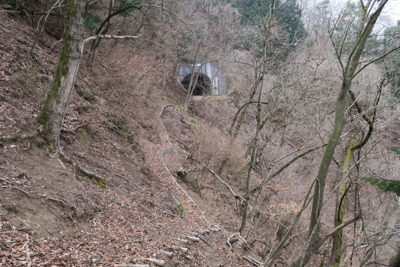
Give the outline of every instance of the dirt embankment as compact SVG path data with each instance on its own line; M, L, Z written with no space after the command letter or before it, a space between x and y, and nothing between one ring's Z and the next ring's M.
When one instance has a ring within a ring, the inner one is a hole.
M211 100L192 104L190 114L184 114L179 110L185 95L183 89L175 83L172 76L159 80L160 73L157 61L147 66L144 60L138 64L124 67L133 69L135 77L139 77L150 68L154 69L140 85L119 87L114 76L118 72L104 64L90 71L82 64L61 134L61 145L65 153L82 166L105 177L106 183L90 180L56 155L51 153L39 138L0 141L0 265L9 266L73 266L149 263L145 258L153 258L166 261L166 266L252 266L241 257L248 254L237 241L231 249L226 243L227 238L236 231L238 219L234 200L225 187L203 171L196 172L189 182L180 180L175 171L187 164L188 156L199 143L196 130L207 124L224 129L228 126L225 118L214 113L223 114L225 109L233 109L228 98L217 101ZM44 33L30 57L29 52L35 38L35 28L27 24L24 17L14 16L0 11L0 136L31 132L36 129L35 119L43 105L57 63L60 43L56 44L57 39ZM199 239L185 243L176 238L186 239L197 235ZM187 247L188 251L174 250L174 246ZM160 250L173 252L171 257ZM158 114L165 107L163 115ZM167 67L172 72L172 65Z

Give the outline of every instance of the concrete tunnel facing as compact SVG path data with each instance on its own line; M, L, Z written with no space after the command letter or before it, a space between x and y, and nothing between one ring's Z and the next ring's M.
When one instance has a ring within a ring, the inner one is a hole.
M199 76L193 95L197 96L202 95L223 95L227 90L227 76L225 71L214 63L210 61L202 60L204 61L197 61L194 67L195 74L194 80L198 71L199 72ZM187 89L188 89L190 81L190 77L193 69L193 64L189 63L180 63L177 68L176 73L178 81Z

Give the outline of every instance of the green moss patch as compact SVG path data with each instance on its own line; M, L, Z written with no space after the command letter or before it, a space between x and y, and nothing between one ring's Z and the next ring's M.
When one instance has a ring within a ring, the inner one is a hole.
M131 148L140 159L145 160L145 155L143 151L141 150L140 145L136 142L134 140L132 131L131 131L123 118L119 118L118 121L117 126L119 130L123 133L127 141L131 144Z
M81 141L82 141L86 144L91 144L91 139L89 135L83 128L79 128L77 131L77 133Z
M22 99L22 94L14 91L10 93L11 97L15 98L16 99Z

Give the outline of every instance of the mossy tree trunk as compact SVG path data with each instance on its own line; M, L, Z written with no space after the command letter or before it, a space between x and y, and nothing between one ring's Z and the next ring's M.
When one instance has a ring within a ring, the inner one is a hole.
M400 266L400 248L399 246L399 250L395 256L391 258L389 263L389 267L396 267Z
M38 123L43 126L42 135L46 142L52 145L56 144L59 136L66 110L75 81L75 79L81 60L84 41L83 37L84 31L84 23L87 7L87 0L69 0L68 3L66 21L63 38L63 47L51 88L48 94L44 105L37 119Z
M356 40L353 48L343 69L343 81L339 93L336 104L334 128L325 151L322 158L319 169L314 190L311 216L308 235L309 237L305 244L303 249L291 265L293 267L305 266L313 254L317 252L320 246L322 245L320 233L321 221L321 212L323 207L324 197L324 193L328 171L333 157L334 152L338 143L344 127L345 121L346 101L346 97L349 91L360 60L361 55L364 49L367 39L370 35L375 24L383 8L389 0L382 0L376 10L372 12L368 20L361 20ZM363 15L366 14L368 9L373 7L366 6L363 10Z
M340 186L336 210L334 226L338 226L343 223L344 211L345 198L348 188L350 180L349 175L350 165L354 152L355 140L353 136L351 136L350 141L349 148L348 146L347 154L342 167L342 181ZM333 241L332 242L332 251L330 263L330 266L337 267L340 265L340 261L342 253L342 245L343 229L342 229L332 236Z
M342 225L345 212L344 204L346 200L347 196L347 192L350 187L350 179L349 175L350 169L350 164L355 150L360 149L368 142L372 134L373 133L377 107L379 103L382 90L382 88L384 85L384 78L381 82L372 108L373 112L371 119L367 117L367 116L357 101L355 94L350 90L349 91L352 100L359 114L368 124L368 131L365 137L361 141L361 142L355 145L355 137L353 132L350 137L349 145L346 156L344 162L342 166L342 178L338 194L338 197L336 205L336 212L334 222L335 227ZM335 267L339 267L342 254L342 249L343 243L342 239L343 235L343 229L342 229L332 236L332 251L329 266Z

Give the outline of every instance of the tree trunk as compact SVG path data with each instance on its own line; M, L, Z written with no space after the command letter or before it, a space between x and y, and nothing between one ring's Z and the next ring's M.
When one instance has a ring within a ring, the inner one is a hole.
M62 51L54 78L51 89L48 93L45 103L37 119L38 123L43 126L42 136L51 146L57 143L63 120L70 97L75 81L75 79L81 60L84 41L83 37L84 29L84 20L87 8L87 4L86 0L69 0L66 19L66 25L64 31Z
M313 254L316 253L319 248L322 244L320 235L321 217L321 211L323 206L325 185L329 167L333 157L333 154L341 136L345 121L346 100L346 96L350 89L353 78L368 37L371 33L374 26L383 8L388 1L388 0L381 1L377 10L372 13L368 22L364 24L364 20L360 25L360 29L354 46L350 54L345 68L343 72L343 82L339 92L339 94L336 105L334 128L321 162L317 176L317 181L315 185L310 223L309 228L308 239L303 249L291 266L296 267L305 266Z
M195 70L199 53L200 49L201 46L203 41L203 36L198 45L192 69L192 72L190 77L190 81L189 85L187 89L187 92L184 104L184 111L187 112L188 106L193 93L196 86L197 80L199 76L203 62L201 64L196 74L196 78L194 78L195 74Z
M344 206L346 195L347 190L349 182L349 176L350 163L352 159L354 150L354 146L355 140L353 136L350 139L350 144L348 148L346 157L342 167L342 182L339 189L339 194L336 208L335 223L334 221L335 228L343 223L344 211ZM334 267L338 267L340 265L340 261L342 253L342 244L343 228L337 232L337 233L333 235L333 241L332 252L330 262L330 266Z
M249 165L246 182L246 191L241 225L239 231L242 236L245 234L246 225L248 213L250 202L250 197L251 193L250 186L252 174L253 169L257 159L257 153L259 136L262 129L263 128L261 116L262 116L262 101L264 82L264 78L267 72L267 65L268 61L267 54L267 49L269 34L272 27L271 22L273 17L275 5L275 0L271 0L270 7L269 16L267 22L263 23L265 30L263 38L263 53L262 72L260 78L260 86L258 98L257 103L257 107L256 122L257 120L256 131L250 148L249 146L249 151L251 151L251 159Z
M389 267L396 267L400 266L400 249L397 254L393 257L391 258L389 263Z

